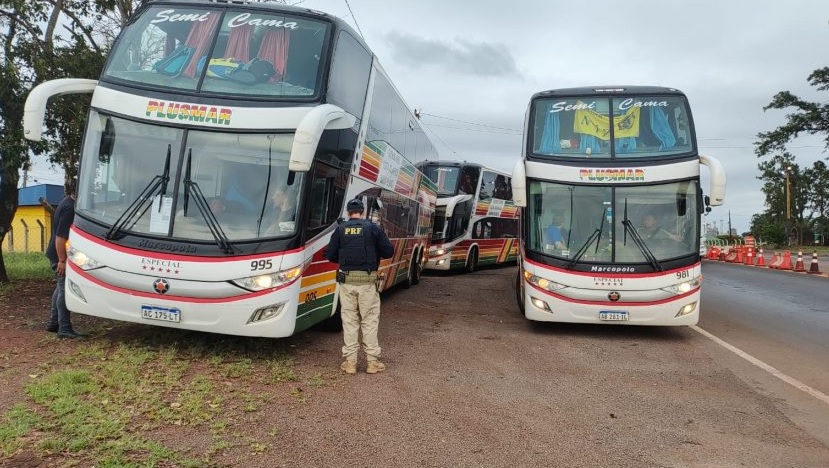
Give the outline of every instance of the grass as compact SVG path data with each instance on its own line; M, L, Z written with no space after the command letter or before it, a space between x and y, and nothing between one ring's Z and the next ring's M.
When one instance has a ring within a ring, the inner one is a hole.
M33 253L15 253L5 252L3 256L5 267L10 280L9 284L0 284L0 296L4 296L12 291L18 282L22 281L39 280L48 280L54 278L54 273L51 268L50 263L43 253L31 252Z
M43 253L35 252L29 253L4 253L3 257L7 272L11 280L31 280L52 279L54 275L49 261Z
M30 372L30 383L24 388L27 398L0 416L0 461L25 448L45 457L58 454L71 466L125 467L130 466L209 466L226 450L235 449L258 455L273 448L271 444L258 442L244 432L251 413L273 402L274 390L281 389L286 397L304 402L309 398L294 382L301 379L294 367L289 347L274 341L154 329L114 341L101 337L78 343L72 353L59 354ZM198 449L185 440L173 446L160 434L181 432L182 427L210 435ZM308 378L312 386L321 386L324 378L318 373Z

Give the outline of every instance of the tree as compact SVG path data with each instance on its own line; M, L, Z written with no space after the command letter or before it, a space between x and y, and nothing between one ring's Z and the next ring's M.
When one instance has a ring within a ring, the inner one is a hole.
M0 0L0 97L0 143L2 147L2 162L0 166L0 243L5 239L17 208L19 171L30 163L30 155L50 153L50 160L63 166L68 177L73 177L76 172L86 106L89 97L62 97L47 113L45 139L36 143L24 140L22 124L24 103L29 90L36 84L45 80L62 77L97 77L102 65L107 41L93 31L93 24L99 25L106 20L103 14L113 10L117 0ZM8 282L8 277L0 250L0 283Z
M829 103L809 102L798 97L788 91L783 91L776 94L764 110L775 109L795 109L786 115L786 123L771 131L758 133L758 140L755 144L755 153L760 158L771 158L758 164L761 174L758 178L765 181L763 191L766 196L766 210L764 219L775 219L777 213L784 213L778 222L785 223L785 213L786 205L784 189L785 179L780 176L788 167L793 168L789 178L791 193L791 203L793 227L797 229L798 243L802 244L805 231L826 225L827 207L829 200L829 176L825 163L818 161L811 167L801 171L793 156L786 152L787 145L801 134L824 135L825 148L829 148ZM808 76L809 83L820 91L829 91L829 66L815 71Z

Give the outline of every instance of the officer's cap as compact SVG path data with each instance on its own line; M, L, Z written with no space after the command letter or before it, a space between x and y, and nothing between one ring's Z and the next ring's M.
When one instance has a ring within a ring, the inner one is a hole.
M347 202L347 211L350 212L363 212L365 208L363 202L359 199L353 199Z

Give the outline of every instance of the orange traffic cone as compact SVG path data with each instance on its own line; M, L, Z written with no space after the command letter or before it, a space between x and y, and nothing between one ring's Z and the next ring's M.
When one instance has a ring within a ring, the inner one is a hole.
M778 253L780 252L775 251L773 254L769 267L773 269L777 269L782 261L782 256Z
M746 247L746 252L744 265L752 265L753 263L753 259L755 252L753 247Z
M814 251L813 254L811 263L810 268L808 272L810 274L819 274L821 273L819 269L818 260L818 255L816 251Z
M765 262L764 258L763 249L764 248L760 247L756 262L756 266L765 266Z
M789 252L788 250L784 252L783 262L780 264L779 269L787 270L791 270L793 268L791 260L791 256L790 251Z
M800 272L805 272L805 268L803 262L802 251L799 250L797 259L793 269L793 271Z

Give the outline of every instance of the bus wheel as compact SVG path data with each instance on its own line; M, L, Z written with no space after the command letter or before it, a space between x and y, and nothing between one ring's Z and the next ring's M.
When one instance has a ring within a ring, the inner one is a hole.
M417 256L417 261L412 262L410 276L411 274L411 281L413 285L419 284L421 278L422 268L422 264L420 258L423 252L419 252Z
M478 257L478 251L476 247L473 247L467 259L465 267L465 271L468 273L472 273L477 269Z
M415 275L416 262L414 256L410 259L410 266L408 272L407 278L400 284L403 289L408 289L414 284L416 284L414 279Z
M514 286L518 308L520 313L524 316L524 299L522 279L521 269L519 268L515 276Z

